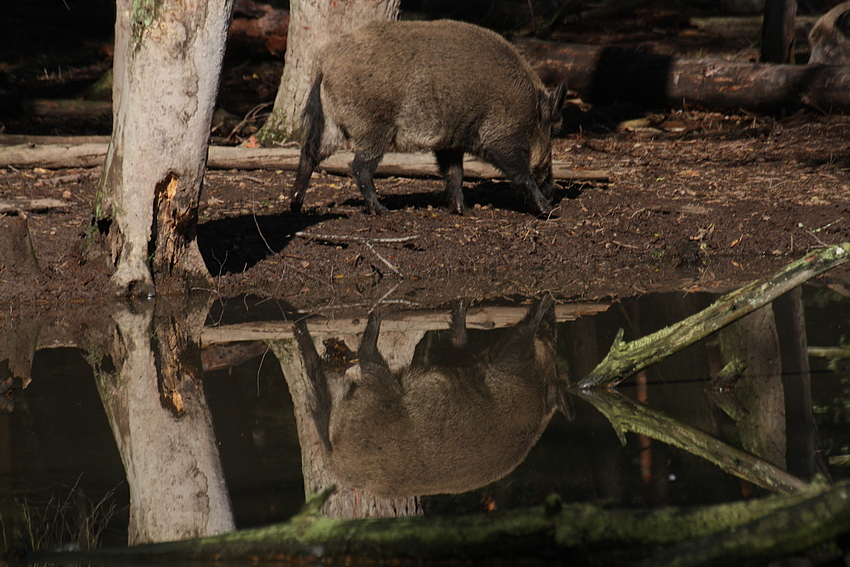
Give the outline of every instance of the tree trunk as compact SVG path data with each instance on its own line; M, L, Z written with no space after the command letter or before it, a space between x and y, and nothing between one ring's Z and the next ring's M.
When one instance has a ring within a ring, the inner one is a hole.
M819 446L813 411L810 370L804 306L802 299L802 288L795 288L773 302L782 361L782 369L787 436L787 449L786 454L787 470L796 476L809 480L817 473L826 473L826 467L817 465L823 463L823 456Z
M527 39L514 41L546 84L565 83L586 101L593 104L632 103L651 107L692 105L714 109L746 109L753 112L773 112L796 109L808 105L825 112L850 111L850 66L814 65L807 66L737 63L714 59L685 59L664 55L644 53L622 48L559 44Z
M120 0L117 7L115 68L113 90L113 133L95 201L94 220L104 235L110 259L117 268L111 279L121 293L150 296L156 287L208 285L210 278L197 246L196 237L197 209L206 161L211 120L218 88L219 75L233 0L200 1L158 0L141 8L127 0Z
M130 490L129 544L165 541L225 533L235 529L229 497L224 481L211 419L200 381L201 370L199 340L208 305L204 301L194 306L143 303L132 309L120 305L113 317L117 328L112 343L105 352L90 352L88 357L94 368L99 392L124 465Z
M793 56L794 41L797 4L796 0L766 0L764 8L761 59L762 63L794 63Z
M319 49L327 42L372 20L394 20L398 16L400 0L349 0L345 2L329 2L325 0L291 0L288 40L284 69L272 114L256 136L264 146L289 140L297 140L300 135L300 117L311 82L313 64Z
M724 410L736 423L742 448L780 468L786 468L785 423L785 402L781 375L782 369L778 338L772 305L767 305L722 329L718 334L721 353L724 363L740 366L740 372L723 385L722 392L715 397L721 404Z
M37 259L30 235L26 215L22 213L9 216L0 216L0 271L6 278L24 278L35 279L42 273ZM4 214L2 200L0 202L0 214Z

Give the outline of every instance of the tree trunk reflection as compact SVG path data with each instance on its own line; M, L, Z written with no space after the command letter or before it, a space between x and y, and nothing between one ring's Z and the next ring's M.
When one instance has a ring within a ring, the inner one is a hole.
M228 532L234 529L230 500L224 481L211 419L201 384L199 338L208 305L205 299L189 306L159 300L118 306L112 316L115 324L111 342L100 352L89 351L89 361L93 365L101 397L125 468L130 491L129 544L175 540Z

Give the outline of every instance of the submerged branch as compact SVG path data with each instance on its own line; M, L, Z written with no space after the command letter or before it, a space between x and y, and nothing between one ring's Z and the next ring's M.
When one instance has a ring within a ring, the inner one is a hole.
M706 433L682 423L642 404L636 402L616 392L603 390L579 390L575 392L606 416L622 440L625 432L635 432L683 449L716 465L726 472L749 481L766 489L783 493L791 493L807 489L808 483L765 461L751 454L731 446Z
M850 243L842 243L814 251L770 276L751 283L722 297L706 309L686 319L652 334L628 343L622 341L623 329L619 332L611 349L602 362L587 376L578 383L578 388L612 387L637 372L690 345L763 306L797 286L818 275L847 261L850 256Z

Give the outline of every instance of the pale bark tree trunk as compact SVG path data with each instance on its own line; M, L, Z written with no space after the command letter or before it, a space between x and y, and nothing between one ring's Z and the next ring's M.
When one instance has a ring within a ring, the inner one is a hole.
M145 302L133 310L120 305L113 318L117 326L107 352L91 352L88 357L94 368L99 390L125 469L130 492L129 544L166 541L226 533L235 529L228 491L225 484L211 419L200 382L200 332L208 309L205 301L193 307L170 306L158 301L156 307Z
M113 133L95 202L94 219L105 237L110 259L117 269L111 279L121 293L152 295L156 287L207 285L210 279L196 243L197 209L206 161L211 120L218 88L220 71L233 0L157 0L145 4L119 0L117 7L113 99L114 116Z
M291 0L289 28L284 69L271 116L256 136L264 146L299 138L300 116L310 87L313 64L319 49L330 40L374 20L394 20L398 16L400 0L350 0L343 2L330 2L326 0Z

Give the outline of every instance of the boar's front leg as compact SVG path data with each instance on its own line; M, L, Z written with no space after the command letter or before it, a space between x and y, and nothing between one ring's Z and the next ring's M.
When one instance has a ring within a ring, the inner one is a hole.
M374 174L380 161L383 157L383 153L379 153L374 157L369 157L376 154L359 151L355 151L353 160L351 166L352 173L365 201L366 212L372 215L376 215L388 212L387 208L378 202L376 191L374 184Z
M450 210L458 214L463 214L465 210L462 182L463 182L463 151L452 149L446 150L435 150L434 153L441 173L445 180L446 184L445 195L446 203Z

